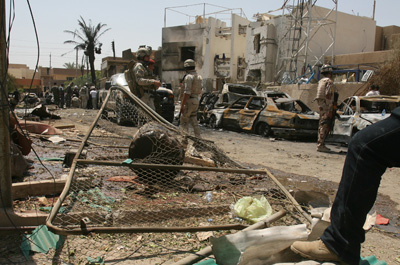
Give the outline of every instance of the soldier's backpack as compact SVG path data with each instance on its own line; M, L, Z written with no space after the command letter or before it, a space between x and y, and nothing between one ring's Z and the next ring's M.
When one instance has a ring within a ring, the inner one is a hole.
M128 84L130 91L134 94L139 98L140 98L144 95L144 91L142 87L138 86L136 80L135 75L133 71L137 63L137 61L133 61L133 59L128 65L128 69L124 72L125 78Z

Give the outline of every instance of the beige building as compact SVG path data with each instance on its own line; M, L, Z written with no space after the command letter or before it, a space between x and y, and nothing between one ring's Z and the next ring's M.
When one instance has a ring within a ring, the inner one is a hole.
M198 19L196 24L191 24L183 26L171 27L164 27L162 30L162 51L161 55L162 75L163 82L171 84L172 88L177 88L185 73L183 66L183 62L187 59L191 59L195 60L198 73L202 75L205 89L209 91L216 89L222 88L222 82L232 78L244 80L244 71L245 67L244 62L246 42L246 28L249 23L249 20L232 13L232 25L228 26L225 22L211 17L205 21Z

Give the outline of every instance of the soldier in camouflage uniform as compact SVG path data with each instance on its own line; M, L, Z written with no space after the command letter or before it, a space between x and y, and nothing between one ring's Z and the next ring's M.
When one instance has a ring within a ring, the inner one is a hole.
M195 70L195 62L191 59L189 59L184 62L184 67L187 74L186 75L183 82L184 88L183 94L180 111L181 112L180 123L182 130L188 134L189 122L193 128L195 137L200 137L200 130L198 125L197 116L197 112L199 104L199 100L202 93L202 78Z
M139 48L136 54L138 61L133 63L131 67L127 70L126 75L129 86L132 92L151 108L155 111L154 96L155 92L157 88L161 86L161 82L158 80L156 80L151 72L147 67L147 65L150 59L150 53L149 49L145 48Z
M331 150L325 146L325 141L326 137L332 128L332 121L335 117L334 107L335 103L334 99L337 92L336 88L333 83L332 76L332 66L328 65L323 65L321 68L321 74L324 76L318 83L317 95L315 99L317 101L319 108L319 114L320 116L318 132L317 151L322 152L328 152Z

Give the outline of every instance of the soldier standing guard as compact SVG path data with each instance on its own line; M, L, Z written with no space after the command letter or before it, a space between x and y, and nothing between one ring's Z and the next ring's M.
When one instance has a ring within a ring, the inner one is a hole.
M151 108L155 110L154 98L155 90L161 86L161 81L154 79L153 74L147 67L150 59L150 49L141 47L136 53L137 62L131 62L132 67L128 68L130 69L125 72L125 75L132 93L133 93L138 97Z
M181 115L180 122L182 129L185 133L188 133L189 122L193 128L195 137L200 137L200 130L198 124L197 117L197 113L199 104L199 100L202 93L202 78L195 70L195 63L193 59L189 59L184 62L184 67L187 74L183 82L184 88L180 111Z
M335 112L334 107L338 96L336 88L333 83L332 76L332 70L333 70L331 65L326 64L321 67L321 73L324 77L318 82L317 94L316 98L319 108L319 117L320 115L318 132L317 151L322 152L330 152L330 149L325 146L325 140L328 134L333 126L333 122L332 122L335 117Z

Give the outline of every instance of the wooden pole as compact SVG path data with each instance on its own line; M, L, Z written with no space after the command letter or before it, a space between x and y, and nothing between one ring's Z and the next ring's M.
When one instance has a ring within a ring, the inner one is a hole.
M0 93L0 190L0 208L12 208L11 189L11 165L10 142L9 121L9 108L8 97L7 74L6 42L5 5L5 0L0 0L0 10L1 14L0 31L0 50L1 54L0 59L0 73L1 77L0 80L1 84Z

